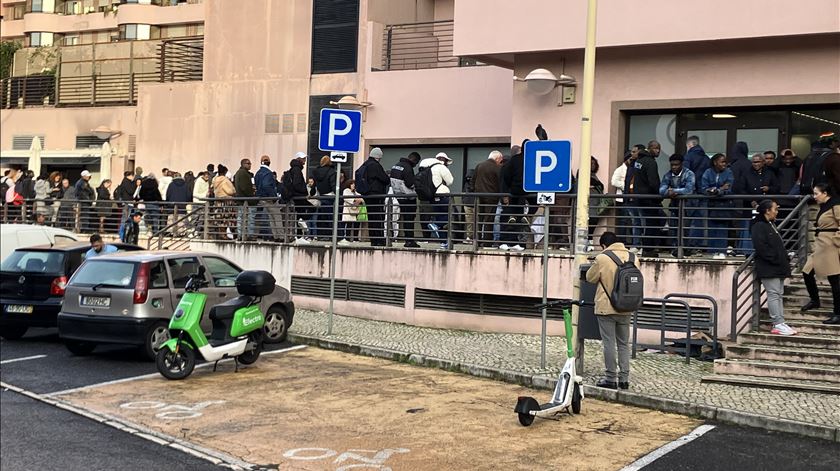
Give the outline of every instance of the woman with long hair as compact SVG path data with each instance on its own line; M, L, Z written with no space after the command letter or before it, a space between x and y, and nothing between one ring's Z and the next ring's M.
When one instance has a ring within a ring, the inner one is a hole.
M112 182L110 179L104 179L96 190L97 198L96 203L96 207L99 219L99 233L111 233L116 232L118 225L115 228L114 213L114 206L110 189Z
M783 300L784 279L791 275L790 262L783 240L774 222L778 214L779 207L777 203L771 200L762 200L756 208L757 213L750 223L750 231L755 253L755 269L754 276L760 280L767 293L767 302L770 318L773 325L770 333L784 336L795 335L796 331L785 323L784 315Z
M813 186L813 197L820 206L815 220L816 234L813 253L809 257L803 269L803 276L810 299L808 303L801 308L802 312L817 308L821 306L816 276L827 277L831 288L833 300L833 315L823 323L835 325L840 324L840 195L836 195L827 183L818 183Z

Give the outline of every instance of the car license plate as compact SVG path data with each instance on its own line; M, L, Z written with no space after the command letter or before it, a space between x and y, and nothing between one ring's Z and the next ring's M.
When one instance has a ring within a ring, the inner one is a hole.
M110 297L96 296L81 296L81 306L92 307L109 307L111 301Z
M10 313L14 313L31 314L33 311L33 306L29 305L6 305L6 312Z

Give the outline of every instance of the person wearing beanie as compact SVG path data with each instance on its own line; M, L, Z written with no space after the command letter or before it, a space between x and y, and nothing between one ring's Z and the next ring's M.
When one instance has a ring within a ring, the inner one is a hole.
M383 152L379 147L375 147L369 152L369 157L356 172L356 181L357 189L365 189L359 192L363 194L368 214L370 237L372 246L385 246L384 228L385 212L385 195L390 184L390 179L380 162L383 156Z

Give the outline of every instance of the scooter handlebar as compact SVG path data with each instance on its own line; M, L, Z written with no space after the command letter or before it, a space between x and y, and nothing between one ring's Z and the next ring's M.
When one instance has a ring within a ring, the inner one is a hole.
M581 307L590 306L594 306L594 303L582 300L564 299L559 299L550 301L534 305L534 307L539 309L552 307L560 305L564 307L569 307L572 305L577 305Z

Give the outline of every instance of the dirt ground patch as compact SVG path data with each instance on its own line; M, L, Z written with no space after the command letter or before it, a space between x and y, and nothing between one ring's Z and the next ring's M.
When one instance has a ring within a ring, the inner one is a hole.
M530 428L521 427L513 410L518 395L530 395L545 403L551 393L458 374L313 348L261 358L254 366L234 373L232 364L221 365L217 372L201 368L185 381L176 382L157 377L95 388L63 396L64 400L91 410L118 416L158 431L236 456L242 460L285 470L447 470L452 469L499 470L538 469L615 470L700 425L695 419L590 399L584 400L581 416L562 415L558 421L538 420Z

